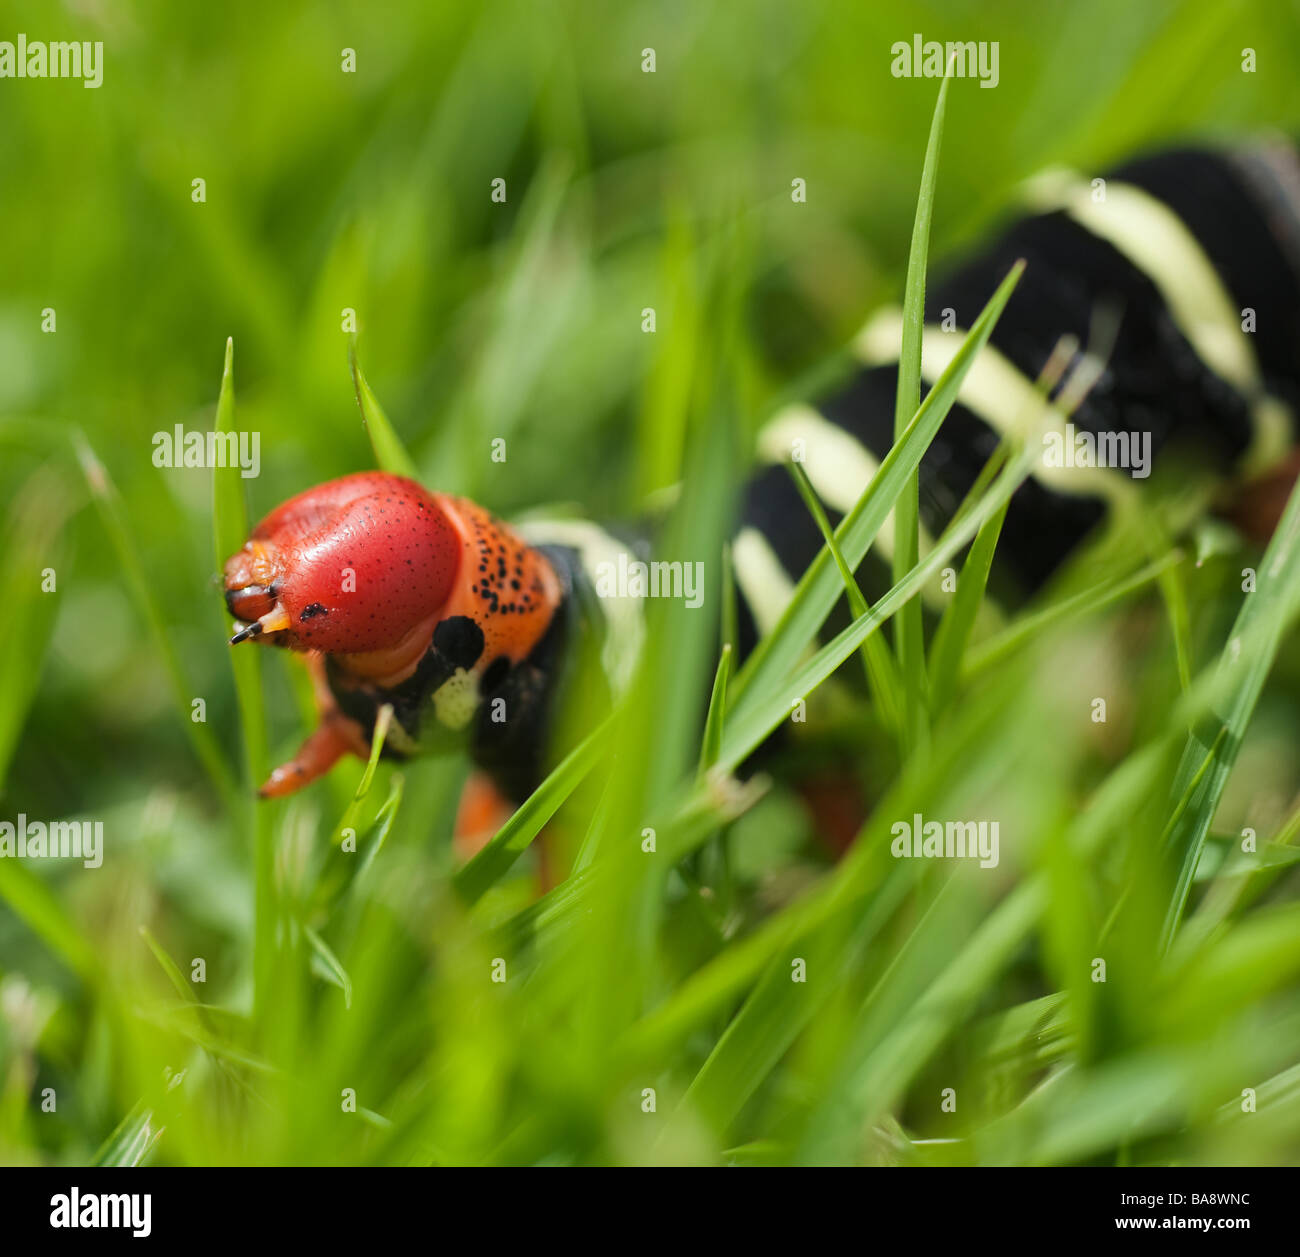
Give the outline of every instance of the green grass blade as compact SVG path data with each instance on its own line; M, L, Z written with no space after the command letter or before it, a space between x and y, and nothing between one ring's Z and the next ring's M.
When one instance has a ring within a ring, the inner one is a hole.
M738 649L739 638L737 593L731 545L727 544L722 549L722 600L719 623L720 631L720 647L731 646Z
M701 774L715 763L721 747L727 687L733 653L732 645L728 643L722 648L714 680L702 741L699 767Z
M965 376L988 339L1023 270L1023 263L1016 263L974 323L957 354L927 394L903 437L895 444L855 506L837 527L836 537L849 568L855 570L890 513L907 480L915 470L955 400ZM732 684L733 704L737 711L754 702L756 692L777 684L789 674L820 629L843 588L832 557L824 547L796 585L795 593L773 632L763 638Z
M345 1009L351 1009L353 991L351 978L333 951L317 931L308 926L304 925L302 929L312 951L312 968L315 973L339 988L343 992Z
M909 599L917 595L924 584L967 543L989 517L1005 505L1029 471L1035 454L1027 450L1014 462L1007 465L980 506L940 537L931 553L862 617L858 618L805 663L765 689L761 696L742 705L729 715L720 764L725 771L733 771L788 715L794 702L807 696L840 666L862 641Z
M200 1003L192 985L172 958L146 926L137 927L141 936L181 1000L187 1012L192 1015L193 1027L185 1029L195 1040L208 1044L218 1044L219 1038L207 1008Z
M913 224L902 311L903 321L895 411L894 442L901 441L920 404L922 341L929 240L949 79L942 79L931 123ZM895 646L905 699L903 731L906 745L914 747L926 740L926 676L920 603L909 603L901 608L895 622ZM892 562L893 583L898 585L916 564L919 552L919 509L917 472L912 470L895 503L895 546Z
M139 932L171 984L185 1003L197 1006L198 1000L194 990L177 965L148 928L142 925Z
M232 815L241 816L252 836L254 876L254 999L259 1008L267 996L275 946L276 894L274 868L274 837L271 808L258 802L254 791L269 776L269 750L261 672L261 652L255 649L231 647L228 651L238 706L244 754L244 792L232 808ZM243 482L238 465L232 464L213 468L213 547L218 571L225 560L244 546L249 529ZM214 425L218 434L235 431L235 399L233 379L233 339L227 338Z
M137 610L144 617L172 692L176 710L197 757L216 790L226 804L233 807L239 797L234 778L208 725L191 719L191 701L195 694L187 679L170 632L141 563L138 550L128 528L120 499L104 467L83 436L75 436L75 446L79 463L106 531L117 554Z
M58 577L62 568L62 531L65 514L63 487L50 468L37 473L11 504L0 551L0 604L5 610L0 622L0 740L0 793L4 789L8 770L37 691L50 647L61 594L43 590L43 569L52 568Z
M359 409L379 467L385 471L419 480L416 466L369 385L361 369L354 336L349 347L349 363Z
M900 734L906 700L894 660L882 635L872 633L862 644L862 656L866 681L885 727ZM856 619L867 613L868 607L855 576L844 558L821 503L801 464L790 462L787 466L806 505L816 522L843 582L851 613Z
M213 475L213 538L215 567L220 571L226 559L241 549L248 537L249 528L242 469L234 462L228 465L215 467ZM222 373L213 431L223 434L235 431L233 371L233 338L228 338L225 346Z
M606 721L583 740L548 776L506 822L492 839L454 876L454 888L467 903L474 903L505 874L572 792L595 766L605 751L610 721Z
M1190 693L1193 669L1190 619L1185 578L1179 565L1171 564L1163 569L1158 578L1158 583L1166 609L1173 641L1180 684L1184 694Z
M1274 661L1284 633L1294 621L1300 602L1300 491L1293 489L1287 507L1261 562L1256 592L1246 595L1219 662L1218 675L1227 688L1219 706L1220 719L1192 729L1173 787L1174 798L1183 796L1209 754L1215 758L1194 805L1187 808L1171 840L1178 863L1176 883L1162 931L1162 945L1167 951L1175 938L1209 828L1265 680ZM1216 753L1214 748L1225 727L1228 733Z
M865 896L874 891L877 906L892 912L899 891L911 884L905 879L890 882L887 873L898 868L888 853L889 817L911 814L916 805L953 784L972 758L984 760L1001 753L993 734L1006 726L1007 715L1016 698L1009 688L992 695L988 703L961 710L959 717L936 738L934 756L910 761L903 775L879 802L862 833L840 864L794 903L762 922L751 934L739 939L691 977L665 1003L648 1015L637 1029L629 1048L636 1060L652 1061L751 982L756 981L775 955L786 955L806 937L834 922L837 916L848 912L863 930L870 931L876 906L864 906ZM747 1072L756 1068L753 1058L743 1066ZM733 1086L722 1077L726 1071L718 1070L723 1087ZM777 1021L795 1014L787 1007ZM757 1009L746 1016L763 1018Z
M891 888L879 892L849 930L838 920L831 927L789 936L690 1084L684 1100L684 1108L704 1117L712 1129L726 1131L742 1107L829 998L851 978L853 968L861 963L863 949L876 937L890 911L894 910L907 884L900 876ZM797 954L818 977L817 985L800 993L790 977L789 954Z
M1041 882L1031 881L1022 883L1003 900L961 950L957 958L917 998L905 1016L854 1070L845 1092L835 1094L810 1123L799 1159L813 1163L824 1159L828 1145L833 1148L852 1130L868 1128L901 1094L961 1016L974 1005L989 982L1010 961L1047 900Z
M153 1127L153 1114L141 1103L137 1104L119 1124L92 1158L91 1165L95 1167L135 1167L142 1163L157 1143L162 1131Z
M1021 617L997 634L967 652L962 670L962 680L966 682L1014 655L1053 626L1067 622L1080 615L1099 611L1122 600L1157 580L1166 569L1183 561L1182 550L1174 550L1127 576L1106 579L1089 589Z
M59 898L49 884L16 859L0 859L0 900L41 939L47 948L83 980L94 977L97 967L97 959L93 948L66 913Z
M372 735L370 753L360 781L332 834L313 892L313 899L318 909L327 910L347 891L354 890L375 861L394 823L404 793L404 779L400 773L393 774L388 795L372 819L363 825L362 813L371 792L378 765L393 718L392 704L385 704L380 708ZM361 855L362 845L368 838L369 844Z
M334 831L333 841L336 846L341 840L345 830L356 828L361 809L370 792L393 716L392 704L384 704L380 709L376 718L367 763L354 794Z
M931 710L940 711L948 705L955 691L962 661L984 597L997 545L1009 505L1009 500L984 523L977 534L964 562L953 598L943 615L934 637L929 664Z
M996 549L1006 515L1005 508L992 516L980 529L963 565L954 597L945 610L935 634L928 663L931 712L939 712L948 705L954 693L969 640L985 595ZM1067 370L1077 348L1077 342L1071 337L1063 337L1057 344L1035 383L1035 393L1044 402ZM1002 440L985 464L957 514L957 518L980 497L1010 453L1008 443Z
M371 830L373 836L351 885L351 889L355 891L361 886L383 849L400 809L404 795L405 781L402 774L394 772L390 784L390 792L377 814Z

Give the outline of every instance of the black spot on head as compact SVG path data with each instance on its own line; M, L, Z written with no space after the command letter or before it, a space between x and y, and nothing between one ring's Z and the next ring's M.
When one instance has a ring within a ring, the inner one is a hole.
M466 616L453 616L441 621L435 628L433 635L433 645L453 666L468 669L479 659L484 647L484 636L482 630L474 620Z
M327 615L328 611L321 603L315 602L304 608L300 614L300 621L306 621L318 616Z

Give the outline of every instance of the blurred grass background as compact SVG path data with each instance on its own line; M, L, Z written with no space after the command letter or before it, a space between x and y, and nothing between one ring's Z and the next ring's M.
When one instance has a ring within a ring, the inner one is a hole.
M1147 925L1163 911L1139 838L1159 835L1169 815L1143 788L1107 856L1064 838L1008 853L996 880L861 867L862 917L827 916L815 940L826 979L805 1021L761 1012L781 973L727 965L826 869L796 798L779 788L731 829L725 903L667 877L623 924L639 949L592 953L618 915L509 953L520 974L500 990L484 981L503 920L538 924L526 865L468 914L450 896L448 835L462 764L416 764L369 881L330 901L323 850L361 772L356 764L273 814L276 878L285 909L275 1002L252 1014L253 855L235 698L214 577L210 472L153 467L154 432L211 426L226 337L234 337L238 427L262 434L262 475L247 485L252 517L314 482L374 464L349 379L342 309L356 309L366 375L428 483L512 514L561 500L601 516L633 516L652 491L674 482L724 404L740 447L772 405L816 380L874 304L899 296L936 82L891 78L889 45L902 38L998 40L1000 86L953 83L935 204L932 265L960 256L1007 206L1020 179L1051 162L1095 169L1148 144L1296 129L1300 106L1300 7L1266 3L623 4L227 5L220 14L162 3L18 3L6 4L0 38L103 40L104 84L0 82L0 496L4 509L0 685L0 817L103 819L105 867L0 868L0 1161L88 1161L127 1114L126 1141L168 1127L150 1155L161 1161L433 1161L1294 1159L1297 1149L1295 919L1283 889L1217 883L1202 941L1246 918L1211 966L1160 970ZM953 742L953 773L923 780L927 812L939 788L988 796L1027 833L1066 833L1106 777L1179 730L1174 645L1157 601L1052 641L1096 687L1108 640L1133 657L1135 674L1102 739L1078 728L1044 747L1032 721L1059 722L1070 684L1008 713L979 702ZM1296 669L1283 652L1231 782L1216 833L1249 823L1283 840L1299 777ZM992 904L1042 883L1051 906L1009 936L1000 964L970 975L932 1040L913 999L953 956L976 954ZM115 487L120 523L182 673L176 685L73 449L76 430ZM1210 663L1231 620L1235 557L1187 577L1196 664ZM296 672L261 659L273 749L293 745L310 709ZM1133 964L1102 991L1078 976L1103 935ZM186 973L203 956L209 977L179 1001L139 928ZM1235 1124L1226 1107L1241 1088L1273 1079L1274 1107ZM727 1092L726 1033L753 1073ZM725 451L704 449L721 487L742 471ZM196 755L196 736L225 769L224 791ZM1009 670L1001 688L1022 697L1042 687ZM955 1116L936 1107L942 1086L964 1097ZM361 1114L340 1113L342 1088L356 1088ZM492 437L508 440L505 465L486 457ZM791 204L792 178L807 180L808 204ZM187 719L193 697L207 704L201 731ZM750 1019L726 1031L743 996Z

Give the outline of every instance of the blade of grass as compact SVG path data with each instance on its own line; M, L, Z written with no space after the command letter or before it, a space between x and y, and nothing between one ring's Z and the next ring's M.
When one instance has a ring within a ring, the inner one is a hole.
M1162 930L1162 950L1169 950L1177 933L1206 836L1267 675L1272 666L1283 635L1294 620L1300 601L1300 489L1293 488L1281 521L1265 552L1255 593L1247 594L1219 660L1218 675L1229 688L1220 709L1224 714L1212 729L1198 725L1191 731L1173 787L1174 798L1181 798L1208 754L1215 760L1195 804L1187 809L1170 841L1179 863L1175 888ZM1216 754L1213 749L1223 727L1228 733Z
M1007 501L1025 477L1036 455L1027 447L1015 461L1006 466L982 502L939 538L929 556L912 571L902 585L891 590L877 604L806 661L792 676L747 708L730 713L715 774L720 780L736 769L788 715L794 700L810 693L848 658L867 634L874 632L903 601L915 595L929 578L976 533L985 520ZM698 782L694 790L665 804L659 824L651 823L659 832L661 850L670 851L674 861L682 858L711 832L718 801ZM545 909L553 927L585 902L585 894L575 894L561 906ZM531 922L544 914L541 910L528 914ZM673 839L674 827L687 831ZM706 817L705 826L692 823Z
M152 1124L153 1114L141 1102L136 1105L119 1124L93 1157L91 1164L96 1167L132 1167L140 1165L156 1144L162 1133L161 1129L154 1129Z
M963 684L1013 655L1053 625L1066 622L1078 615L1099 611L1121 600L1154 581L1168 568L1182 561L1185 556L1181 550L1174 550L1126 577L1110 578L1079 594L1052 604L1017 620L1002 631L967 652L962 671Z
M79 432L74 438L77 457L87 484L123 570L136 608L144 617L173 694L176 710L197 757L217 792L233 811L239 797L233 775L218 747L215 736L208 724L191 719L192 688L187 680L173 641L143 569L137 548L127 526L120 499L104 467L84 437Z
M725 544L722 553L722 601L720 615L720 647L731 646L735 649L739 644L738 607L732 553L730 544Z
M869 935L876 909L863 903L869 892L880 897L882 910L891 907L911 883L904 875L895 884L888 879L899 869L889 852L890 817L912 814L918 804L951 787L970 766L1002 751L992 734L1004 726L1015 701L1013 687L1003 687L985 704L964 709L936 740L933 757L912 759L879 803L843 861L800 898L764 921L695 973L639 1023L627 1046L636 1060L651 1062L749 983L757 979L776 954L785 955L803 939L847 913ZM784 1024L791 1014L787 1008L769 1022L764 998L746 1016L769 1025ZM762 1049L757 1049L740 1067L748 1078L755 1080ZM748 1084L742 1076L727 1082L725 1070L717 1068L720 1085L739 1090ZM785 987L790 988L788 969L784 976Z
M230 810L233 816L243 816L253 841L254 889L254 938L253 957L255 1009L261 1009L266 1001L275 948L276 894L274 870L274 838L271 808L259 804L254 792L269 773L269 753L259 651L231 648L228 652L234 680L244 752L244 791ZM243 480L238 466L233 463L213 469L213 541L216 566L219 572L226 558L243 547L249 530ZM233 379L233 339L227 338L214 424L216 433L235 431L235 401Z
M1020 686L1008 686L982 710L977 709L956 729L939 729L931 756L911 759L905 778L880 804L842 869L841 889L834 913L786 940L779 957L740 1010L691 1085L688 1096L715 1127L724 1129L780 1056L771 1049L788 1047L832 990L842 989L850 974L837 968L864 951L913 890L921 892L908 902L908 914L924 909L921 922L890 965L889 1000L876 999L866 1024L873 1030L894 1025L909 1007L915 993L963 945L953 913L942 908L953 899L953 887L969 895L970 886L958 885L952 877L926 885L919 866L894 860L889 839L892 818L910 814L919 807L940 811L950 791L958 795L973 781L992 783L1021 772L1035 735L1030 720L1007 737L989 738L990 731L998 729ZM808 974L817 973L816 985L808 988L790 981L789 956L805 958ZM918 959L905 969L902 959L910 955ZM861 962L851 962L860 974Z
M345 829L355 829L361 809L370 792L385 742L393 717L393 708L391 704L384 704L376 717L368 760L355 792L334 832L334 845L340 843Z
M171 984L181 998L186 1013L191 1015L193 1023L193 1038L204 1043L219 1043L221 1037L209 1014L208 1009L200 1003L191 985L175 962L146 926L140 925L138 931Z
M351 885L351 889L355 890L363 882L383 848L398 814L404 794L404 777L400 774L394 773L390 783L390 793L377 814L373 827L374 838L368 847Z
M1192 682L1192 656L1190 619L1186 583L1181 567L1176 563L1163 568L1158 577L1158 583L1166 609L1175 650L1180 685L1184 694L1189 693Z
M727 685L731 667L732 647L729 643L722 648L715 676L702 739L699 766L700 773L704 773L716 760L721 747Z
M304 924L303 930L312 951L312 971L339 988L343 992L345 1009L351 1009L352 1001L352 980L336 955L317 931Z
M1184 928L1186 932L1194 922L1200 938L1208 935L1222 922L1250 906L1274 884L1286 865L1292 862L1288 855L1300 860L1300 850L1292 845L1300 834L1300 807L1295 807L1272 839L1258 848L1258 864L1253 868L1246 866L1244 854L1238 853L1238 859L1232 858L1241 837L1234 835L1231 840L1231 848L1222 865L1212 874L1218 880L1197 908L1195 913ZM1196 878L1201 878L1205 863L1202 859L1198 864Z
M985 595L994 556L1008 508L1004 508L992 516L980 529L963 565L954 596L942 616L934 637L928 662L931 712L938 712L948 705L955 690L965 652ZM1077 350L1077 339L1066 335L1058 341L1035 383L1035 393L1045 402L1068 368ZM985 464L958 512L957 517L980 497L1010 452L1008 444L1002 440Z
M920 405L922 342L929 239L949 78L945 75L940 86L929 133L913 225L903 303L903 326L899 360L894 429L895 444L901 441ZM920 603L909 603L901 607L895 622L895 647L904 692L903 732L905 745L911 749L926 742L926 681ZM919 504L917 471L912 469L894 505L895 545L892 560L893 584L898 585L917 563L919 552Z
M1008 706L1018 702L1015 687L1004 687L984 705L958 709L963 727L940 742L942 758L927 764L917 760L922 777L897 787L880 805L835 875L691 977L671 999L643 1020L629 1046L634 1060L653 1059L746 983L756 978L771 956L792 946L801 935L824 924L838 910L858 911L856 900L876 850L887 845L888 828L878 818L910 814L911 804L950 786L955 773L968 767L977 749L998 745L990 731L1006 728ZM1090 803L1076 818L1073 841L1084 854L1098 850L1104 842L1131 825L1136 810L1171 764L1176 749L1166 740L1141 749L1118 766L1094 794ZM1026 898L1000 905L986 927L1002 940L1000 951L1004 956L1029 930L1048 900L1046 879L1040 874L1020 884ZM975 980L990 980L1000 970L997 962L985 969L963 949L957 960L958 972L939 975L937 990L949 993ZM932 1022L924 1040L931 1048L942 1039L943 1026ZM745 1069L757 1068L762 1062L751 1056Z
M767 687L766 691L730 713L719 764L727 772L733 771L788 715L794 702L807 696L842 664L861 642L919 590L969 540L989 517L1007 502L1028 473L1034 454L1026 449L1016 461L1008 464L981 505L948 531L936 543L929 555L910 571L907 577L874 605L866 616L857 619L795 671Z
M548 776L506 822L496 834L454 877L453 885L465 902L473 904L505 874L573 791L594 767L605 749L610 722L608 718L575 748Z
M946 969L921 993L900 1023L857 1064L845 1089L833 1091L824 1106L814 1116L805 1135L799 1159L803 1163L824 1161L827 1147L870 1125L894 1103L956 1022L973 1006L987 985L1010 960L1047 901L1043 883L1036 879L1021 884L998 905Z
M385 471L419 480L417 468L370 387L360 367L355 335L349 344L349 363L359 409L378 464Z
M199 1002L190 983L186 980L179 968L147 927L141 924L138 931L171 984L186 1004L199 1008Z
M361 822L362 809L371 791L377 768L393 717L392 704L383 704L376 718L368 760L359 783L332 834L330 843L316 880L312 898L317 908L328 908L369 869L389 832L403 793L401 774L395 774L386 800L364 831ZM358 863L360 844L374 830L376 837ZM350 839L353 846L345 846Z
M958 352L926 396L903 437L897 441L856 504L835 530L841 551L850 569L856 569L889 514L908 477L916 468L957 396L960 386L981 348L985 345L1023 270L1023 261L1014 266L976 320ZM755 692L779 683L794 667L823 624L843 588L832 558L824 546L797 584L795 592L774 630L762 639L731 685L732 707L737 713L755 701Z
M894 660L882 635L874 633L865 639L861 648L865 678L884 725L897 736L901 736L906 700ZM855 577L844 558L821 503L803 467L799 463L791 462L786 465L822 535L824 544L831 554L843 583L852 615L856 619L867 613L867 604Z
M97 957L94 949L66 913L60 900L49 884L16 859L0 859L0 899L41 939L54 955L61 959L72 971L85 981L96 975Z
M15 496L8 515L0 557L0 605L6 609L0 623L0 707L0 792L4 788L8 769L36 694L51 642L60 600L58 593L43 589L43 572L47 567L58 573L62 567L62 530L70 495L52 465L40 468Z
M952 699L966 648L984 597L997 545L1009 505L1009 500L984 523L978 532L963 564L953 598L943 615L933 641L929 663L931 709L936 712L943 710Z

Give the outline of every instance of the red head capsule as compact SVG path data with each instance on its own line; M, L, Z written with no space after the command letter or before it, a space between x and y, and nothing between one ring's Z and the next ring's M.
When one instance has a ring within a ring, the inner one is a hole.
M246 624L231 641L265 640L307 653L321 713L321 725L290 762L278 768L262 789L263 796L289 793L324 773L343 753L369 754L369 729L381 705L396 697L408 725L390 730L389 741L407 753L418 744L418 724L427 718L457 731L466 729L479 693L477 680L493 664L499 672L525 660L544 636L563 597L560 581L547 559L484 510L467 501L430 493L407 478L371 471L328 482L292 498L271 512L224 566L225 599L231 614ZM413 701L409 688L398 691L422 667L422 683L439 687Z
M461 565L462 541L435 498L411 479L370 471L331 481L295 496L276 508L254 530L245 546L225 563L225 596L230 613L248 624L232 641L262 636L297 650L353 655L386 654L400 649L432 621L449 596Z

